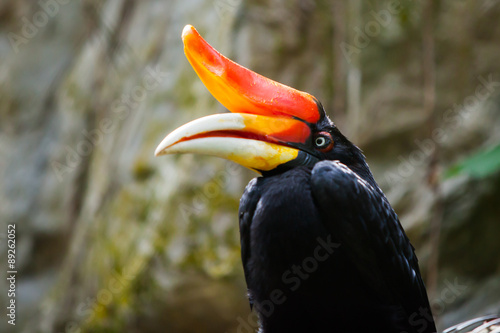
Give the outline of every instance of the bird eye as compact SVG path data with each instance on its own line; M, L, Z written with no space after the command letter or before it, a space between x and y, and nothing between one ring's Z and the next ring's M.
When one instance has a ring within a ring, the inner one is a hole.
M325 137L321 136L316 138L315 143L317 147L322 147L326 145L327 143L327 139Z
M330 151L333 147L333 140L330 133L323 131L318 133L314 140L314 144L317 150L321 151L322 152L326 152Z

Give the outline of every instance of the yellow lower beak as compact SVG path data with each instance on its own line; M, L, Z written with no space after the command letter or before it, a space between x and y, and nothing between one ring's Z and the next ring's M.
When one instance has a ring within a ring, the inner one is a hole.
M271 170L280 165L295 159L299 153L299 149L285 146L288 133L293 129L293 135L297 138L297 129L302 129L304 141L309 134L308 126L300 121L292 119L279 119L263 116L247 114L229 113L206 116L188 123L180 127L164 138L155 151L156 156L168 154L185 153L193 153L209 155L220 157L233 161L241 165L258 172Z

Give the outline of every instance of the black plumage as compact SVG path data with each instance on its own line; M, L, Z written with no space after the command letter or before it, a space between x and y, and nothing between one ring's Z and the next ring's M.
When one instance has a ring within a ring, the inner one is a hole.
M435 332L436 329L414 251L393 209L376 183L360 150L346 139L322 112L322 121L315 125L314 133L327 132L331 134L335 146L328 153L313 153L315 157L308 165L283 167L278 171L269 172L249 183L241 200L239 214L243 265L251 302L259 315L264 332ZM305 151L314 152L313 143L308 147L300 147Z

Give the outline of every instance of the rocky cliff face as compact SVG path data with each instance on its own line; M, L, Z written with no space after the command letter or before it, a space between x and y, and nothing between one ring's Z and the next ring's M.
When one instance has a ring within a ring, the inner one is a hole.
M17 327L27 332L122 331L214 332L236 331L249 316L239 255L239 241L236 211L242 190L253 174L227 161L193 155L153 158L155 147L171 129L200 116L224 111L208 93L184 59L180 34L184 25L191 22L218 49L244 65L274 79L312 93L321 100L341 129L364 149L375 176L388 195L419 254L425 274L436 247L431 241L430 221L441 216L438 282L431 302L443 325L500 308L500 205L500 174L494 171L477 174L465 167L446 178L441 170L429 183L429 161L436 156L443 171L479 150L494 151L500 141L500 65L498 58L500 5L493 1L441 1L434 7L436 100L431 123L423 105L422 31L424 23L421 3L402 0L394 10L392 2L339 4L326 1L241 1L237 0L131 1L77 1L49 0L36 3L24 0L0 3L0 51L0 131L0 218L4 237L8 224L17 224ZM1 320L0 331L13 328Z

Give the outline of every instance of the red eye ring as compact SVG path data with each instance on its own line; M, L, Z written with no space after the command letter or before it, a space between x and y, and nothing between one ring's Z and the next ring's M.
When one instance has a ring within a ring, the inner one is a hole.
M332 137L330 133L325 131L321 131L315 135L313 144L318 151L326 153L327 152L331 151L334 145L334 142Z

